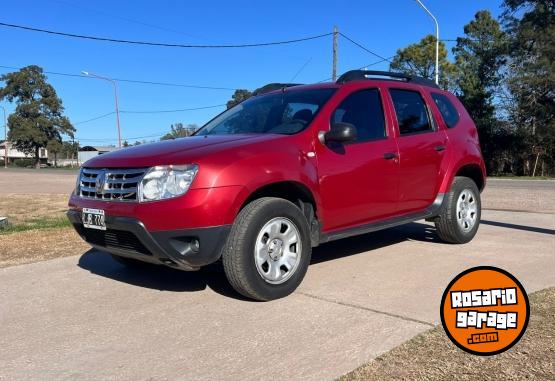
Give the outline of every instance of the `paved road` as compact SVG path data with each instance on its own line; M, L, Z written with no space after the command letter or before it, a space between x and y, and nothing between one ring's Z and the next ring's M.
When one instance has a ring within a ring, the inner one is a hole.
M445 286L460 271L476 265L495 265L510 271L520 279L528 292L555 285L555 214L485 211L482 225L475 240L466 245L447 245L437 241L430 224L419 223L327 244L315 250L312 265L299 291L287 298L269 303L259 303L243 300L228 286L222 273L213 270L185 273L160 267L131 270L119 266L105 254L90 251L78 256L0 270L0 379L202 379L206 380L313 379L333 379L437 324L440 299Z
M490 178L482 195L483 207L487 209L498 209L528 211L555 213L555 204L553 201L555 198L555 180L527 180L495 179Z
M555 205L552 201L555 194L555 180L518 180L488 179L488 184L482 196L484 204L484 208L491 209L518 210L555 213ZM54 194L70 194L75 185L76 171L57 170L7 169L0 168L0 193L22 193L37 194L41 193Z
M5 193L36 194L70 194L75 187L77 171L56 169L25 169L7 168L9 169L0 168L0 194Z

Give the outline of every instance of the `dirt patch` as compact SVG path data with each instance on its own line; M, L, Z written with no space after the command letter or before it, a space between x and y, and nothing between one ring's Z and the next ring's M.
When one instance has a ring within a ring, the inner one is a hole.
M5 193L44 194L65 194L69 196L75 186L78 171L61 170L33 169L8 169L0 168L0 194Z
M520 380L524 379L545 380L555 380L555 367L553 354L555 350L555 288L550 288L530 295L531 313L529 326L521 341L508 351L492 357L483 357L467 354L451 343L440 326L424 333L342 377L340 381L365 380L466 380L472 379L483 380Z
M0 268L47 260L62 257L82 254L91 248L84 242L72 228L62 228L58 229L34 230L4 235L0 236Z
M8 217L9 224L18 224L33 220L47 218L63 218L67 207L69 196L61 194L18 194L9 193L0 195L0 216Z

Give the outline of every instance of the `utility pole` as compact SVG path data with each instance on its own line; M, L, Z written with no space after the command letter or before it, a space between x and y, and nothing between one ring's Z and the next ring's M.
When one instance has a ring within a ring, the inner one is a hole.
M82 71L81 73L86 76L88 76L103 80L105 80L109 82L113 85L115 101L115 109L117 126L118 138L118 147L121 148L122 146L121 137L120 120L119 115L118 96L117 85L116 81L110 78L102 76L92 73L86 71Z
M8 150L7 131L6 112L5 108L2 106L0 106L1 109L2 107L4 119L3 117L4 123L5 134L4 147L4 167L7 168L8 166Z
M337 26L334 26L333 35L333 55L332 78L333 82L335 82L337 78L337 56L338 50L337 52L338 44L338 34L339 34Z
M435 68L435 81L436 85L439 85L439 26L438 22L436 18L425 6L420 0L415 0L426 12L433 20L435 22L436 28L436 47Z
M71 153L71 167L75 166L74 165L74 155L75 141L75 137L73 134L72 138Z

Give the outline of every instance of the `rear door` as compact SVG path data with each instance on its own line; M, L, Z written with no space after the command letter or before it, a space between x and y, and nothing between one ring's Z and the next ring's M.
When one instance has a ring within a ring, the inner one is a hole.
M344 144L317 144L318 167L320 182L320 191L323 207L324 230L340 229L387 217L395 214L397 203L398 170L397 149L392 132L390 119L385 117L382 96L383 89L373 87L360 89L353 91L345 91L345 95L339 96L329 115L329 124L336 122L343 122L352 124L356 127L358 136L356 141Z
M399 198L398 207L399 213L403 214L420 211L431 205L436 197L440 184L440 172L447 148L448 140L444 130L440 130L432 115L424 96L418 88L407 88L392 86L388 91L394 112L397 139L399 151L400 164L399 173Z

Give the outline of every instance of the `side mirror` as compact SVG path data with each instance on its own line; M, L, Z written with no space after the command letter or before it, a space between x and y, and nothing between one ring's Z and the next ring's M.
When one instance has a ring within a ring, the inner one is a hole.
M332 142L336 142L343 143L348 142L355 141L357 137L357 131L355 126L349 123L338 122L333 124L329 132L325 133L324 137L326 143Z

